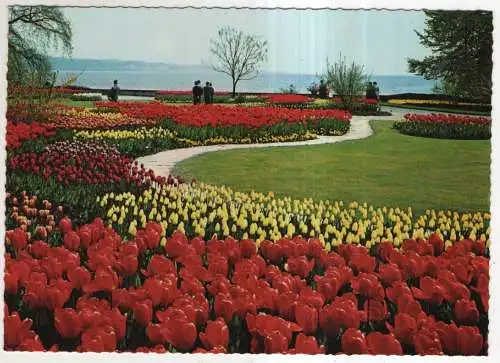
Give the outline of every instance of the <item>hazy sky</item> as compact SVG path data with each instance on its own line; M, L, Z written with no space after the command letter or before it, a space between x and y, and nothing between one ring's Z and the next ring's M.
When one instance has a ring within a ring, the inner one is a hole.
M209 48L209 41L216 36L218 28L230 25L249 33L258 34L269 41L269 57L264 67L264 71L312 74L323 72L327 56L331 61L337 59L340 52L349 59L365 64L367 72L378 75L407 74L407 57L421 57L428 52L419 43L414 30L423 30L425 15L418 11L399 11L283 10L209 9L84 8L66 8L65 12L71 20L74 34L73 42L74 48L73 57L148 61L181 64L209 64L212 59Z

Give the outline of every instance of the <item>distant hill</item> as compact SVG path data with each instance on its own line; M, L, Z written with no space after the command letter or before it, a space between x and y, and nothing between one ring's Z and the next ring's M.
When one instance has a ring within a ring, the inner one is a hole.
M161 63L152 63L141 61L127 61L107 59L88 59L76 58L72 59L60 57L52 57L50 60L54 70L63 71L150 71L173 72L181 72L206 71L208 66L198 65L180 65Z

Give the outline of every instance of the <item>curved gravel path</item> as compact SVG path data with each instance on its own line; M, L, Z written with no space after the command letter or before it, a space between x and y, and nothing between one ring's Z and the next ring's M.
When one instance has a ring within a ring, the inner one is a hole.
M193 147L168 150L136 159L148 169L152 169L156 175L164 176L168 176L176 163L200 154L211 152L235 149L257 148L270 147L284 147L325 144L366 138L372 134L372 130L369 124L369 120L376 119L397 119L399 116L388 116L377 117L369 116L352 116L350 129L345 135L339 136L320 136L316 139L304 141L275 143L245 144L234 144L214 145Z

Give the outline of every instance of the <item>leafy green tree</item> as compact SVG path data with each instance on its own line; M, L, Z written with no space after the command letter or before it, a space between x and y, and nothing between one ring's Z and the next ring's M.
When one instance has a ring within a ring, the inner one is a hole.
M445 92L450 91L452 95L458 95L463 97L484 98L490 98L492 91L492 33L493 29L492 12L488 11L425 11L427 25L422 33L416 31L422 45L431 50L432 54L420 60L408 59L409 72L423 76L427 79L440 80Z
M70 23L60 8L45 6L9 6L8 35L8 81L14 83L26 83L44 85L54 81L48 56L46 50L50 48L57 49L61 48L69 56L72 51L72 32Z
M253 79L259 74L261 65L267 58L267 41L259 38L258 36L246 34L239 30L230 27L226 27L219 30L217 39L211 39L211 52L216 57L217 63L211 66L213 70L226 74L232 78L232 96L234 99L236 92L236 87L239 81Z
M355 98L362 97L365 93L369 77L365 72L365 66L358 64L354 61L350 64L348 64L341 54L338 59L334 64L330 64L327 59L327 66L326 71L323 77L326 81L327 85L341 100L344 109L352 109Z

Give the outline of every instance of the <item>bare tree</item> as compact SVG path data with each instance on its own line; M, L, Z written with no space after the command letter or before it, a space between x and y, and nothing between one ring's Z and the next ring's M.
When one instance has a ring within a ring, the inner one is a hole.
M340 98L344 108L351 109L355 98L360 97L366 92L366 85L369 78L364 70L364 66L357 64L353 61L349 66L341 54L338 60L332 65L330 65L327 59L327 69L324 77L328 85L336 95Z
M218 62L210 67L214 70L226 74L232 78L232 96L235 97L237 83L242 80L249 80L254 78L259 74L261 63L267 60L267 40L261 40L258 36L254 35L245 34L241 31L230 27L226 27L219 30L217 39L211 39L211 51L215 56Z

